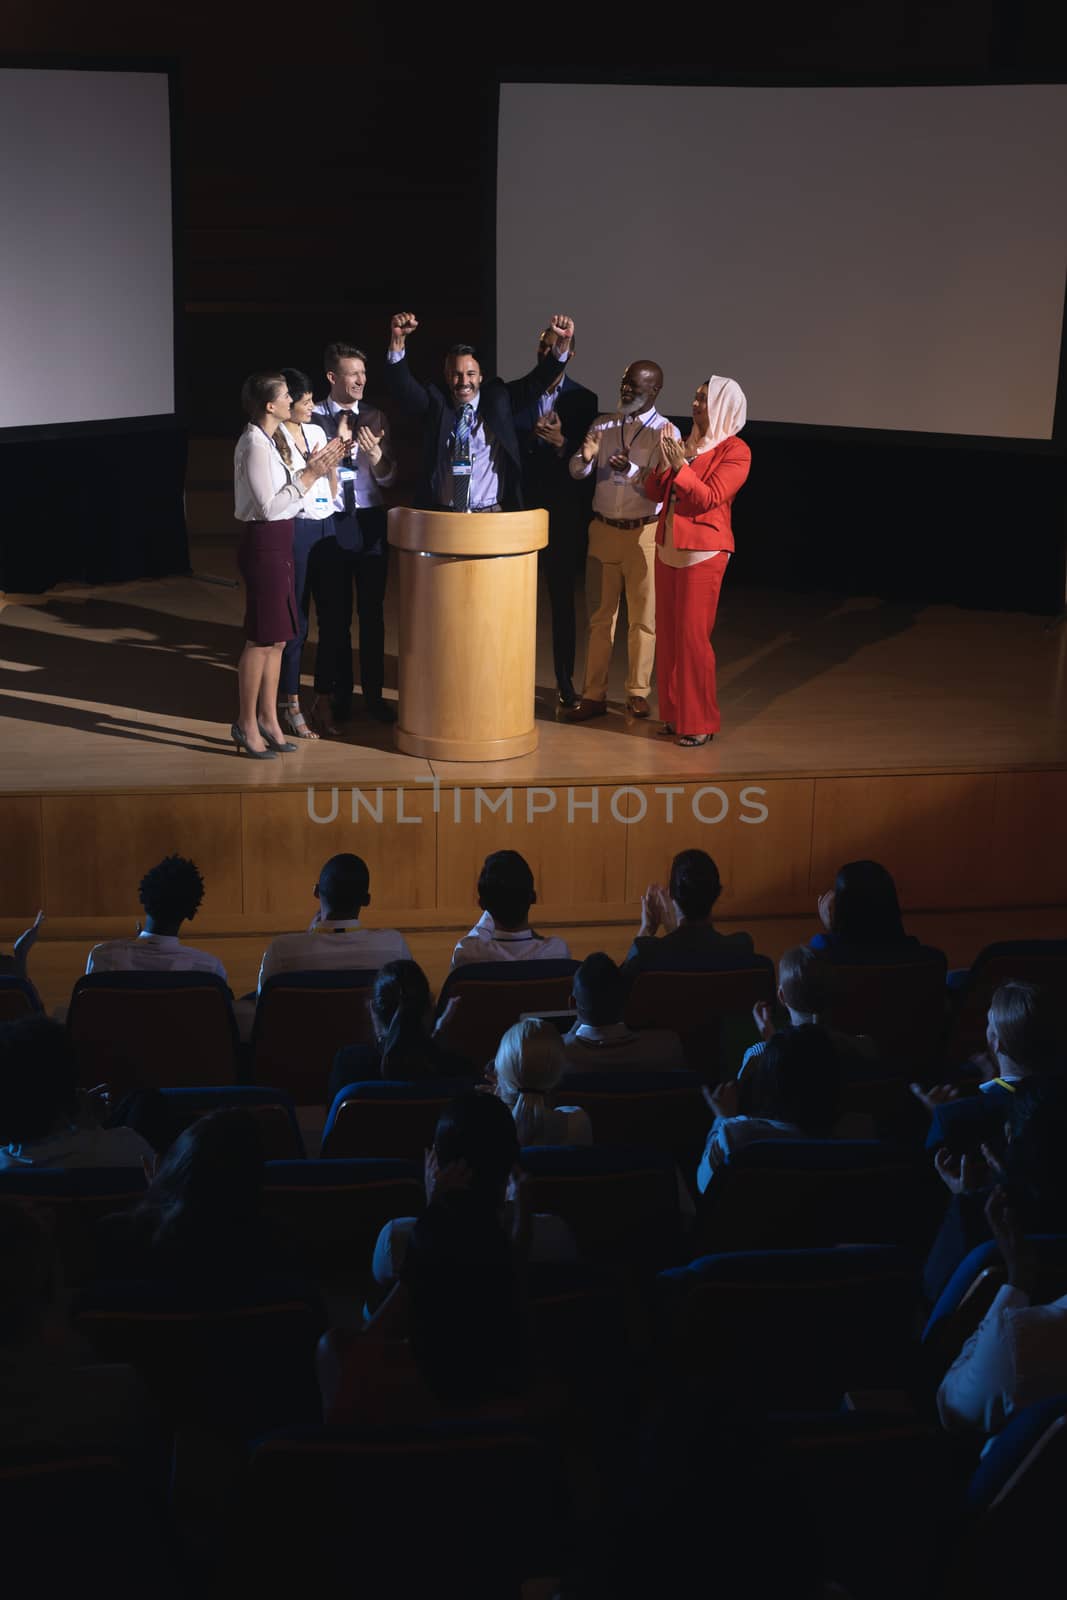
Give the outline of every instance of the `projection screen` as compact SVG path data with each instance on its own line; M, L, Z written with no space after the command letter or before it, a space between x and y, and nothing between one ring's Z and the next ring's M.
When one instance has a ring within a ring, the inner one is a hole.
M1051 439L1059 369L1067 253L1067 85L804 88L505 83L500 86L497 197L497 369L508 378L530 367L542 321L559 309L577 318L576 376L612 407L623 367L633 358L657 359L666 372L660 409L685 414L696 385L713 372L738 378L747 394L750 420L1039 441Z
M0 68L0 215L4 218L0 265L0 428L87 423L172 415L175 409L173 264L169 86L166 72Z

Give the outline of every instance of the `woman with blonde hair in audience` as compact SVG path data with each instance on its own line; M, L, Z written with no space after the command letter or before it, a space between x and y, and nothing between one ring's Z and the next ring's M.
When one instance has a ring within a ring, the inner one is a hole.
M542 1145L587 1145L592 1143L592 1129L586 1112L575 1106L553 1106L552 1099L566 1065L566 1057L560 1034L553 1024L543 1019L531 1018L513 1025L503 1036L488 1075L497 1095L512 1112L521 1146Z

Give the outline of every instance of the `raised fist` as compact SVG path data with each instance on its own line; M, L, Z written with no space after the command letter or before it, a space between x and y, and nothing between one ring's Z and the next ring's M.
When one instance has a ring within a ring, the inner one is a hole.
M565 314L554 314L548 325L554 335L557 354L561 354L567 350L574 333L574 319Z
M409 312L401 312L393 315L391 322L391 340L394 348L403 348L406 337L413 333L418 328L418 321L414 314Z

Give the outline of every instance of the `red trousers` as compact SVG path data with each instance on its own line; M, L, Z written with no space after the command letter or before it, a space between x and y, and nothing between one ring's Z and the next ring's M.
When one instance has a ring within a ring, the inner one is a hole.
M730 553L725 551L689 568L672 568L657 559L655 566L657 675L660 718L672 724L679 735L712 734L719 732L720 716L716 698L716 662L711 642L721 587Z

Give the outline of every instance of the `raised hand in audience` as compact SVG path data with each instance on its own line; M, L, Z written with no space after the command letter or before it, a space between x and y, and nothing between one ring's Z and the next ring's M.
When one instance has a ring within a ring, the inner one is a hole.
M703 1085L702 1090L703 1097L715 1116L726 1119L738 1116L740 1087L737 1079L725 1080L713 1088Z
M752 1013L754 1023L763 1042L768 1042L778 1030L774 1021L774 1008L771 1002L761 1000L754 1004Z
M45 916L43 910L39 910L33 923L14 942L11 955L0 953L0 974L25 978L29 953L36 941Z
M934 1162L936 1171L951 1193L955 1195L973 1193L986 1187L990 1183L991 1172L987 1159L969 1153L959 1154L943 1147L937 1151Z
M820 896L817 906L819 920L824 930L828 933L833 932L833 919L835 899L835 891L831 888Z
M962 1097L963 1091L957 1086L945 1084L932 1086L926 1090L917 1082L913 1082L908 1085L911 1092L932 1116L941 1106L954 1101Z
M653 936L662 925L665 932L673 931L676 923L673 907L666 891L660 884L650 884L641 899L641 923L638 936Z
M462 1003L462 996L454 995L447 1002L441 1014L436 1021L433 1030L434 1036L443 1031Z

